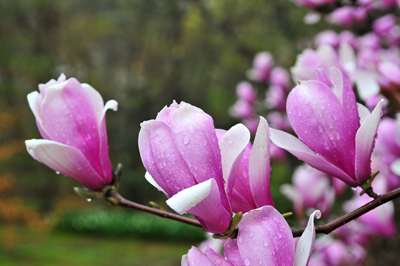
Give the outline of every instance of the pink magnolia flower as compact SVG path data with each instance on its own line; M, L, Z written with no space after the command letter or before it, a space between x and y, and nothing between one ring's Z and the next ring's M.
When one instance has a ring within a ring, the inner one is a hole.
M330 179L327 174L312 168L307 165L300 165L295 171L292 178L293 186L286 184L282 185L281 188L282 193L290 200L294 203L296 213L301 214L304 210L304 208L319 209L324 216L329 214L330 208L333 204L335 197L335 191L330 183Z
M174 101L170 107L166 107L158 113L156 119L143 122L139 134L139 151L144 165L147 170L146 179L164 193L170 199L166 202L171 208L181 214L188 212L194 215L208 232L223 233L228 229L232 216L231 208L225 190L225 183L222 173L221 154L212 118L200 109L184 102L178 104Z
M205 265L216 266L214 265L235 266L262 265L278 266L306 266L313 249L315 236L314 225L314 216L320 217L319 211L315 211L310 217L308 224L302 236L299 240L296 248L290 227L280 213L271 206L266 206L246 213L238 226L239 233L236 240L230 239L226 241L224 247L226 259L211 250L204 251L204 253L193 247L189 250L188 254L182 257L182 266L201 266Z
M277 145L285 149L300 159L317 169L340 179L347 184L354 187L364 183L371 177L371 157L382 109L382 102L379 103L371 114L366 107L356 103L355 96L351 86L347 79L342 74L338 68L331 68L329 81L324 72L319 69L317 80L302 81L290 92L287 103L287 111L290 123L300 140L282 131L271 129L271 140Z
M286 90L289 90L290 84L290 76L288 72L285 68L281 67L274 67L271 72L270 77L270 81L272 85L280 86Z
M394 15L390 14L388 14L374 21L372 26L375 33L379 36L385 36L389 34L393 27L394 28L396 25L396 18Z
M389 189L394 189L398 187L400 183L400 121L400 117L397 118L397 121L391 118L386 117L381 120L378 130L378 135L374 151L374 155L376 155L372 158L376 161L377 167L379 167L381 171L379 175L386 178Z
M117 102L113 100L108 101L105 106L100 94L88 84L82 84L73 78L68 79L62 74L57 81L51 79L48 83L39 85L40 93L36 91L28 94L28 101L43 139L39 140L34 139L26 141L27 150L32 157L54 170L78 181L88 188L94 190L98 190L112 181L112 169L108 154L107 134L105 120L105 114L108 109L117 110Z
M355 8L350 6L345 6L337 8L329 15L328 19L330 21L329 22L333 24L345 26L349 26L353 24L355 20L354 16L353 16Z
M252 103L257 99L257 94L250 82L244 81L243 81L239 83L236 88L236 93L239 99L247 102L251 104Z
M316 79L317 75L315 70L322 67L328 76L330 67L338 67L346 77L348 73L344 72L343 65L339 59L337 52L331 46L327 45L320 45L316 51L309 49L303 50L302 54L298 55L295 65L291 68L291 72L293 76L294 81L303 80Z
M249 118L254 116L254 108L252 104L247 101L240 99L236 101L236 103L229 108L229 114L234 117L244 119Z
M335 31L331 30L325 30L316 35L315 39L314 40L315 45L318 47L322 45L329 45L335 48L336 48L339 46L340 42L340 38L338 34Z
M315 249L313 254L310 260L309 266L319 266L324 265L329 266L352 265L357 265L365 259L366 252L362 246L356 243L345 243L339 239L335 239L328 235L320 238L316 239L315 244Z
M272 55L268 52L259 52L261 53L257 53L255 57L254 57L252 69L248 70L247 75L250 79L259 82L264 82L268 80L270 72L273 66L274 62Z

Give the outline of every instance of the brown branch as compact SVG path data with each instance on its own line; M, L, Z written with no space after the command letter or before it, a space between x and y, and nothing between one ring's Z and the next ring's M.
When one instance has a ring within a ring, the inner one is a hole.
M374 200L351 212L338 218L331 222L323 225L319 225L315 227L316 234L322 233L327 234L331 233L334 230L361 216L362 215L383 204L396 198L400 197L400 187L394 190L384 194L378 196ZM185 223L191 225L202 228L201 224L197 221L193 219L161 210L129 201L122 197L116 190L111 189L107 191L106 198L109 202L115 206L119 206L131 208L143 211L157 215L161 217L171 219ZM293 237L300 237L305 229L292 229Z
M396 198L400 197L400 188L397 189L381 195L377 196L377 198L357 209L329 223L323 225L319 225L315 227L315 231L317 234L320 233L328 234L334 230L359 217L364 214L381 205ZM304 231L304 229L292 229L293 237L300 237Z
M198 227L203 228L200 223L196 220L179 215L175 214L169 212L143 205L127 200L120 195L116 190L112 189L111 189L107 191L106 198L111 204L115 206L119 206L131 208L143 211L157 215L161 217L170 219L182 222L191 225Z

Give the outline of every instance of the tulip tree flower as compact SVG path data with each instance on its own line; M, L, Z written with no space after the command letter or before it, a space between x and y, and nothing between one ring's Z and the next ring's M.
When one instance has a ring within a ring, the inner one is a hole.
M189 250L188 254L182 257L182 266L191 265L195 266L210 265L234 265L239 266L259 265L280 266L284 265L291 266L305 266L308 262L314 246L315 235L314 226L314 217L320 218L320 212L316 211L311 215L306 228L302 236L299 240L296 248L290 227L280 213L270 205L245 213L242 220L238 226L238 235L236 240L232 239L228 239L225 243L224 248L225 258L208 250L204 253L193 247Z
M26 141L27 150L32 157L54 170L78 181L91 190L99 190L112 181L113 175L108 153L108 142L105 119L105 114L108 109L117 110L117 102L113 100L108 101L105 105L100 94L88 84L82 84L73 78L67 79L63 73L57 81L51 79L48 83L39 85L40 93L36 91L28 94L28 102L35 117L38 128L43 138L40 140L34 139Z
M340 179L350 186L354 187L364 184L371 176L371 158L382 109L382 101L380 101L371 114L366 107L356 103L355 95L349 82L342 74L338 68L330 68L330 81L325 75L324 71L318 71L317 80L301 81L290 93L287 102L287 111L290 123L300 140L289 134L278 130L271 129L271 140L278 146L285 149L308 164L317 169Z

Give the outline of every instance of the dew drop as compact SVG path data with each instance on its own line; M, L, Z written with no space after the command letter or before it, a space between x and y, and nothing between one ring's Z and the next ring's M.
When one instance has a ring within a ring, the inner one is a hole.
M356 190L356 187L354 187L350 188L354 191Z
M185 136L183 140L183 144L187 145L189 142L189 136Z
M268 247L269 246L269 242L266 240L264 240L264 243L263 243L265 247Z
M93 200L91 198L87 198L87 202L91 202Z
M263 261L261 260L259 260L259 265L262 265L263 263Z
M325 110L326 107L323 105L320 106L321 110Z
M57 175L61 173L58 171L55 172Z
M244 260L244 264L247 266L248 266L252 263L251 262L249 258L245 258Z

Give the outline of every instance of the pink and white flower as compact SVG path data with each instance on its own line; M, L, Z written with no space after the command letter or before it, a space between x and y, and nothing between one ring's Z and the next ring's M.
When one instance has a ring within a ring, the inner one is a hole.
M88 188L94 190L99 190L107 184L111 183L113 175L108 153L107 134L105 120L105 114L108 109L117 110L117 102L113 100L108 101L105 105L100 94L88 84L82 84L73 78L68 79L62 74L57 81L51 79L48 83L39 85L40 93L36 91L28 94L28 102L35 117L38 128L43 138L40 140L34 139L26 141L27 150L32 157L56 171L61 173L78 181Z

